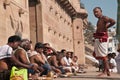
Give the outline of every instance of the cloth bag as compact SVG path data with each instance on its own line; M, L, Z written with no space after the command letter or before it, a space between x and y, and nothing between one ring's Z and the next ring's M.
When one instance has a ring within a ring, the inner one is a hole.
M10 80L28 80L28 76L27 69L23 68L18 68L14 66L13 65L10 76Z

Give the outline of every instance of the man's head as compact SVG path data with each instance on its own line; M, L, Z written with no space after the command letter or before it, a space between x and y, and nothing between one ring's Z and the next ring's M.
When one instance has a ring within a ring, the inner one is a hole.
M50 47L50 44L48 43L44 43L45 48L46 47Z
M27 39L22 39L21 43L21 47L25 49L26 51L31 49L32 45L32 41L31 41Z
M11 36L8 38L8 45L12 47L14 49L18 48L19 44L20 46L21 38L19 36L15 35Z
M64 56L65 56L67 51L64 49L62 49L61 52L63 55Z
M35 50L40 53L43 52L44 46L44 44L40 42L39 42L35 44Z
M112 58L115 58L116 57L116 53L114 51L112 54Z
M67 51L64 49L61 50L62 54L63 53Z
M94 14L96 18L100 18L102 15L102 9L99 7L95 7L93 10Z
M53 49L52 51L51 47L49 43L44 43L44 51L43 51L46 56L51 55L53 53Z
M107 55L108 59L111 59L112 58L112 54L110 53Z
M74 62L77 62L78 58L77 56L74 56L73 59Z
M67 51L66 56L68 58L72 57L71 56L71 52Z

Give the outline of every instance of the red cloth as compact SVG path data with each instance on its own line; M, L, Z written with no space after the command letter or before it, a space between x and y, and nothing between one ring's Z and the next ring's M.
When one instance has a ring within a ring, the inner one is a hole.
M106 32L102 32L100 33L94 33L93 35L95 39L99 39L101 43L102 42L107 42L108 37L108 33Z

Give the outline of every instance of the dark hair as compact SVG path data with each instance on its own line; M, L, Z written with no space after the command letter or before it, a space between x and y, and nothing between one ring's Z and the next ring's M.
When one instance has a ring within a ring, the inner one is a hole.
M44 44L40 42L37 42L35 45L35 50L38 48L44 48Z
M78 59L77 55L76 57L75 55L74 58Z
M44 43L44 45L51 45L48 43Z
M14 36L10 36L8 39L8 43L13 42L20 42L21 41L21 37L16 35L12 35Z
M116 55L116 53L114 51L112 54Z
M62 53L67 50L63 49L61 51Z
M27 39L22 39L21 42L21 47L23 47L27 45L32 43L33 42Z
M97 9L99 9L102 13L102 9L99 7L95 7L93 10L93 11Z
M110 53L106 56L111 57L112 57L112 53Z
M114 52L113 51L112 56L116 56L116 53Z
M70 53L70 55L73 54L69 51L67 51L66 54Z

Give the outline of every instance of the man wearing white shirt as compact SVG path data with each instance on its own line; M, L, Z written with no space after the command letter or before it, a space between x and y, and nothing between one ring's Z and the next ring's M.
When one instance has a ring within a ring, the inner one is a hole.
M72 70L72 66L71 68L72 64L72 59L70 58L71 54L71 52L67 52L65 57L62 58L63 64L62 64L65 70L66 69L68 69L71 73Z
M9 70L11 70L12 66L12 64L16 63L16 64L26 68L32 68L32 66L23 64L15 58L14 53L13 55L13 50L17 49L20 44L21 40L21 38L19 36L15 35L11 36L8 38L8 43L7 44L0 47L0 79L3 80L9 80L9 74L10 76ZM1 77L4 76L6 77ZM7 70L7 74L6 72Z
M114 58L113 59L113 54L111 53L108 54L108 59L110 67L109 71L115 73L117 73L117 64Z

